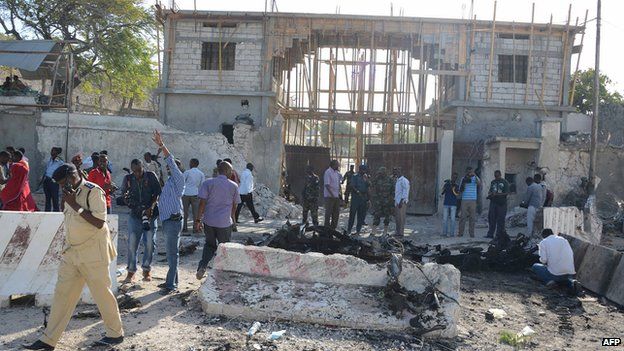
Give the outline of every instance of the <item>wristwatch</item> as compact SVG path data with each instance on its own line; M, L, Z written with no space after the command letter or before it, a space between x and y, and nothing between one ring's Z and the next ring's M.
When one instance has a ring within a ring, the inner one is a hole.
M84 208L80 207L77 211L77 212L79 215L84 212Z

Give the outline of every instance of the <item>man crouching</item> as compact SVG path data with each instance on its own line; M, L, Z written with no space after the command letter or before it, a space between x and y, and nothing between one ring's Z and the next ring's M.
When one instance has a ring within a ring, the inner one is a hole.
M64 221L66 232L65 248L62 255L48 326L39 340L30 345L23 346L29 350L53 350L67 326L86 283L102 317L106 330L106 336L94 344L104 346L119 344L123 341L122 324L117 303L111 288L109 265L117 254L116 250L111 240L107 222L105 192L98 186L81 178L73 164L64 164L54 172L52 178L63 190L65 206L64 211Z

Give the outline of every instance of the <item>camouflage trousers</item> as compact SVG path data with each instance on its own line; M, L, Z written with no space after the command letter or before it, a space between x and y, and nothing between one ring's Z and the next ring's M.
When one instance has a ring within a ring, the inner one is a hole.
M304 200L302 204L303 212L303 218L302 222L307 224L308 218L308 213L309 211L312 218L312 222L315 226L319 224L318 221L318 201L306 201Z
M378 226L381 222L381 218L384 218L384 224L385 226L389 225L390 221L390 217L392 216L394 211L394 207L384 206L374 206L373 209L373 224L374 226Z

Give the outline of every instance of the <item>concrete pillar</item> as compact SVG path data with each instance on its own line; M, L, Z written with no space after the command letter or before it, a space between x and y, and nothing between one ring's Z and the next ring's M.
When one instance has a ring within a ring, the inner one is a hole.
M538 158L538 167L546 167L553 171L559 168L559 145L561 125L559 119L544 118L538 121L539 125L539 130L541 141Z
M454 132L451 130L442 130L438 142L438 175L436 193L438 194L446 179L450 179L452 174L453 156L453 148ZM438 213L442 214L443 205L443 201L438 201ZM436 199L440 198L436 195Z

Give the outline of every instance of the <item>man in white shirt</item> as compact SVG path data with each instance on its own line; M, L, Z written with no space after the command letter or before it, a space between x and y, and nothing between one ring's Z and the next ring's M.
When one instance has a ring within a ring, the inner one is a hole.
M256 211L253 202L254 181L253 174L254 166L252 163L248 163L245 170L241 173L240 180L239 191L241 202L237 206L235 214L235 220L238 224L239 215L243 205L246 205L250 211L254 219L254 223L258 223L264 220Z
M340 163L336 160L332 160L329 167L325 172L323 177L324 181L325 216L324 225L335 229L337 228L340 212L341 198L340 185L342 178L342 176L339 171Z
M396 231L396 236L404 237L404 230L406 218L406 214L407 204L409 200L410 183L402 174L402 169L397 167L393 169L393 174L397 179L395 186L395 209Z
M538 279L543 282L549 287L553 287L558 283L565 283L571 291L575 292L577 288L577 281L573 279L575 272L573 253L572 249L569 243L565 238L555 235L551 229L547 228L542 231L543 240L539 244L539 254L541 263L537 263L532 266L532 270L536 274Z
M187 224L188 220L189 208L192 208L193 221L200 219L199 214L199 201L198 194L199 188L205 179L205 176L203 172L197 168L199 165L199 159L194 158L189 161L189 169L183 173L185 188L182 198L184 218L183 223L183 232L187 232L188 228Z

